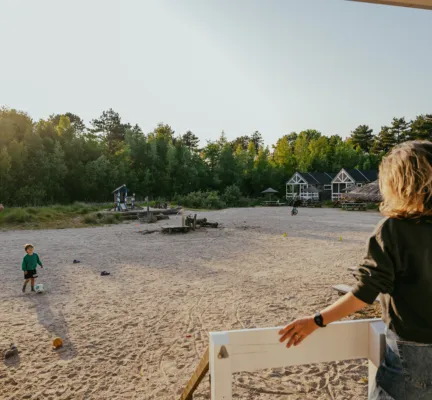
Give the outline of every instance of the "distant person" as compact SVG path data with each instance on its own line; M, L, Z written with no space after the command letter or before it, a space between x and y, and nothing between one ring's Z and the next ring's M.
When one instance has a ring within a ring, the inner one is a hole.
M410 141L395 147L388 156L384 158L380 166L379 181L382 196L381 213L388 218L379 223L369 241L367 254L356 275L358 282L352 293L347 294L315 316L300 318L289 324L279 332L281 342L288 341L287 347L299 345L303 340L317 329L351 314L373 303L381 292L382 317L387 326L385 359L378 370L374 389L369 399L375 400L424 399L432 399L432 143L427 141Z
M135 194L134 192L131 198L131 209L134 210L135 208Z
M43 269L43 266L38 254L34 253L34 246L31 244L26 244L25 247L26 254L23 259L22 264L22 269L24 272L24 284L22 290L24 292L26 291L26 287L29 281L31 281L31 291L34 292L35 279L37 278L37 273L36 269L39 264Z

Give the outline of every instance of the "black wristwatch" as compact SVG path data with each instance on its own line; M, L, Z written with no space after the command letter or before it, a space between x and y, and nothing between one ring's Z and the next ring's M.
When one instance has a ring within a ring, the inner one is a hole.
M326 327L326 324L325 326L324 321L322 316L319 312L317 313L316 313L314 317L314 321L316 324L317 325L322 328Z

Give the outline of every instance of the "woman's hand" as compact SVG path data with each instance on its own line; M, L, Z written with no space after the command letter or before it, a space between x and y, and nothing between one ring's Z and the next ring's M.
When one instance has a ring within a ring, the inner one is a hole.
M287 340L288 340L286 347L289 348L294 344L294 346L298 346L305 338L315 331L318 327L315 322L313 317L306 317L297 319L289 324L284 328L279 331L279 335L281 335L280 342L282 343Z

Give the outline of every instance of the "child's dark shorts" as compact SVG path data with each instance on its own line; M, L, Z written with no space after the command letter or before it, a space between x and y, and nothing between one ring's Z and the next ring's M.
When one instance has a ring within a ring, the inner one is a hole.
M34 270L24 271L24 275L24 279L36 278L37 277L37 273L36 269ZM26 275L25 273L26 271L27 273Z

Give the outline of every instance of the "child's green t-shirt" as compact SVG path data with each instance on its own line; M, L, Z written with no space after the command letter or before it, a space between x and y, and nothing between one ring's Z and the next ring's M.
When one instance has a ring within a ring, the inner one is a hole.
M31 254L33 255L28 255L28 254L24 256L22 264L22 270L24 271L35 270L38 264L41 266L42 266L42 264L40 260L38 255L35 253Z

